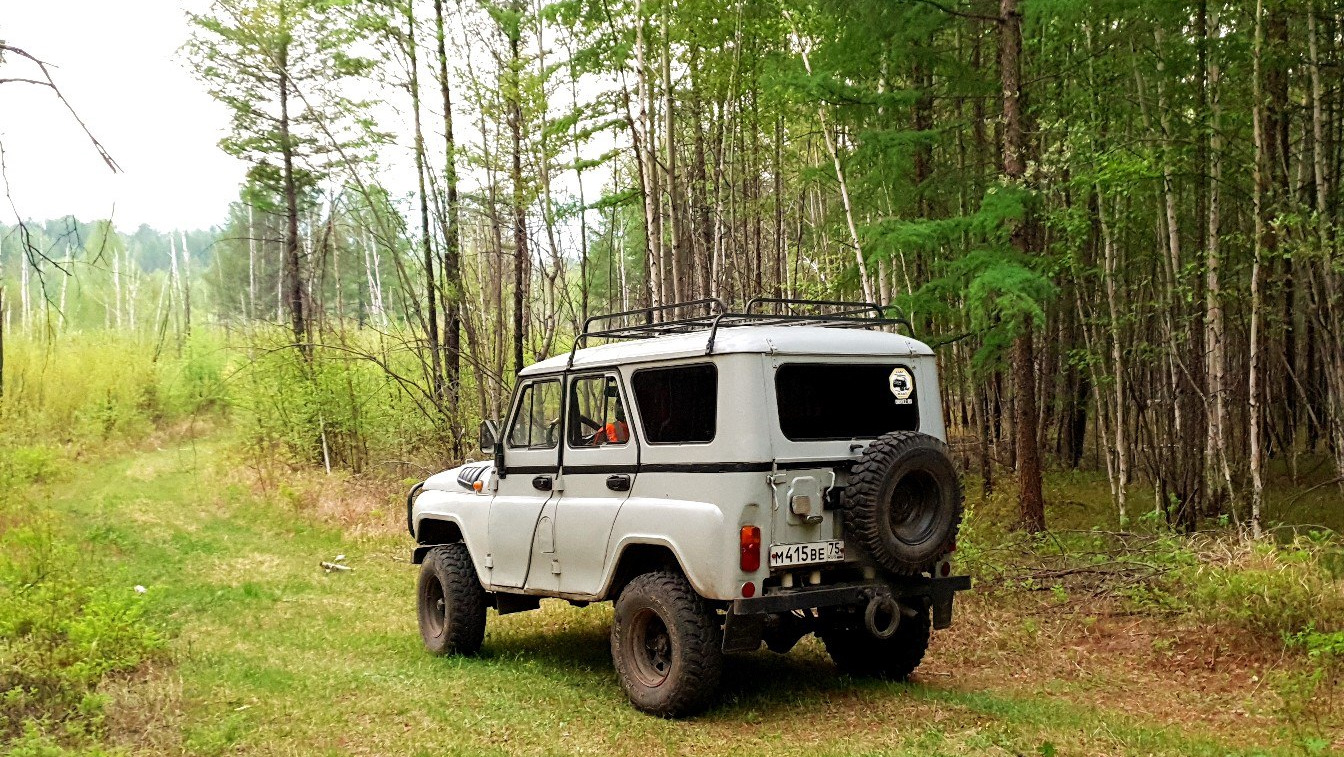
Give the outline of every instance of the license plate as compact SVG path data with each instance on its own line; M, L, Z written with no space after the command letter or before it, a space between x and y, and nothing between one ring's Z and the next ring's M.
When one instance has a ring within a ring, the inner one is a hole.
M771 545L769 553L769 567L785 567L809 564L844 561L844 543L841 539L803 543Z

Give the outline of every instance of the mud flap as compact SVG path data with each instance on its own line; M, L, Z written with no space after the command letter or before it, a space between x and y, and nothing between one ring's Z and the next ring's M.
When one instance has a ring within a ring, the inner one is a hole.
M724 652L731 653L756 651L760 646L765 625L766 615L752 614L744 615L735 613L730 610L725 617L722 648Z
M945 629L951 627L954 595L951 591L934 595L931 602L932 618L932 625L934 629Z

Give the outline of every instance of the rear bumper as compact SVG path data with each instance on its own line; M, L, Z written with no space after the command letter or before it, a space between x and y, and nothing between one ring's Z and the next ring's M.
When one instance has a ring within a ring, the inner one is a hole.
M929 602L934 628L948 628L952 623L952 601L956 594L970 588L970 575L954 575L948 578L927 578L922 575L911 575L888 581L869 581L862 584L844 584L792 589L775 589L761 597L732 601L723 624L723 652L751 652L760 647L768 625L779 622L769 617L790 612L835 606L864 604L879 593L885 593L897 598L921 598ZM786 649L798 640L797 633L804 633L816 628L809 613L801 630L794 626L794 634L785 645Z
M910 576L883 582L874 582L774 590L760 597L734 600L731 609L732 614L739 615L769 614L863 602L870 598L875 592L885 590L897 598L926 597L932 602L935 628L943 628L950 624L951 605L955 592L971 589L970 576L956 576L945 578L932 578L921 576ZM945 623L940 623L939 606L946 606Z
M925 598L929 603L933 628L943 629L951 625L953 600L956 592L971 589L970 576L935 578L911 576L891 580L774 590L760 597L735 600L731 603L725 624L723 646L726 651L752 651L759 647L769 616L794 611L865 603L878 593L888 593L897 599Z

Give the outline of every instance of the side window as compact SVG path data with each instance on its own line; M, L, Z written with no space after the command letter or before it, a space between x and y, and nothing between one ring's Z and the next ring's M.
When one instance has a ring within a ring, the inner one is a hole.
M676 367L640 370L635 373L632 380L632 386L647 442L656 444L679 443L708 443L715 438L717 413L717 369L709 363Z
M553 380L533 383L524 387L518 410L508 436L508 443L511 448L548 449L554 448L558 442L561 404L560 382Z
M568 438L571 447L599 447L611 445L623 445L629 441L629 428L625 412L620 398L619 385L613 376L591 376L575 379L571 385L571 401L568 425Z

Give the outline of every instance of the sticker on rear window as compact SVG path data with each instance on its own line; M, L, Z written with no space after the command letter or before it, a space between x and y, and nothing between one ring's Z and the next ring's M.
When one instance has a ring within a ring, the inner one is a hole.
M906 405L914 403L911 398L914 391L914 382L912 374L906 367L897 367L891 373L889 379L890 389L895 398L896 405Z

